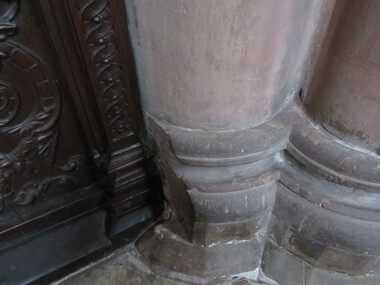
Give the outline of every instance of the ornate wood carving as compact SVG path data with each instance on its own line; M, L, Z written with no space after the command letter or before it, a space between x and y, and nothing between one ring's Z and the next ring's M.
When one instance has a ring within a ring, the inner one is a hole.
M73 183L75 180L72 176L62 175L61 176L49 177L38 183L29 182L24 185L20 191L14 191L14 189L7 193L2 196L4 198L0 202L0 210L3 210L6 203L7 203L13 206L22 205L30 205L38 199L43 197L47 192L52 184L56 183L60 186L64 186L71 182Z
M45 195L52 183L56 182L63 186L74 179L69 176L59 176L46 178L40 183L29 182L24 185L21 190L16 190L12 183L14 176L21 174L33 168L33 162L29 159L31 155L36 154L40 156L49 156L54 142L56 138L61 110L61 99L58 94L54 79L45 65L40 58L27 48L6 40L15 33L17 26L9 21L13 19L18 9L18 1L2 1L0 5L1 18L0 27L0 73L6 67L24 78L33 88L30 93L24 94L20 91L11 82L0 81L0 130L3 135L16 135L20 137L18 144L8 153L0 153L0 211L4 210L5 204L10 204L11 206L31 204L39 198ZM37 102L28 115L16 120L19 115L19 108L21 99L27 96L34 96Z
M119 53L115 41L115 34L113 30L113 22L112 15L108 6L108 0L94 0L90 1L79 1L80 17L84 28L85 38L96 78L94 78L97 82L102 104L101 110L106 118L107 123L112 139L133 135L134 132L131 126L131 118L129 112L129 106L122 76L123 72L121 66Z
M138 95L132 91L133 84L129 73L132 63L128 55L130 51L126 37L126 25L124 17L124 6L123 1L93 0L68 0L68 4L75 28L93 92L102 121L104 131L107 136L108 146L108 152L103 154L102 167L106 170L110 194L109 199L111 218L111 224L115 224L131 211L144 207L157 199L157 193L153 185L157 183L155 170L150 159L140 141L138 133L141 126L139 111L135 106L134 97ZM139 198L139 193L144 193L144 199Z
M19 2L18 0L12 0L8 1L3 1L1 2L0 11L0 39L1 41L14 34L17 28L15 24L10 22L15 16L18 10Z
M150 204L155 197L155 191L150 188L150 174L146 162L146 155L137 136L137 113L130 90L125 57L125 47L120 39L120 14L114 5L121 5L123 1L42 0L36 1L0 0L0 215L0 265L0 275L7 284L25 284L36 278L76 260L108 244L104 227L115 228L114 233L141 222L140 208L144 208L143 221L151 218ZM40 261L37 267L24 263L20 250L33 253L36 246L40 246L43 250L36 252ZM57 232L68 243L46 244L46 240L52 240L45 232ZM90 248L81 246L89 236L92 240ZM12 274L8 268L13 268L21 274ZM105 204L110 210L106 219ZM67 248L75 248L75 253ZM127 215L132 212L132 218Z
M18 111L19 107L19 97L14 87L9 84L10 83L2 82L0 80L0 126L3 126L10 122L16 115Z
M67 172L76 170L77 171L81 169L86 162L86 160L85 156L79 154L71 157L67 160L65 164L60 167L60 170Z

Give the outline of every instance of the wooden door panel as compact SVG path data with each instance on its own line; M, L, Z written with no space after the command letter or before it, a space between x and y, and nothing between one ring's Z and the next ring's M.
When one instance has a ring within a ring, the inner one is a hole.
M0 177L1 182L0 223L0 228L5 230L9 227L22 223L55 208L54 200L59 199L57 203L60 207L71 200L64 202L64 197L76 191L93 183L95 179L92 169L92 160L85 141L81 136L77 118L72 110L67 90L60 76L60 72L56 63L56 55L45 27L39 7L30 1L19 3L15 1L7 1L10 9L3 11L3 39L0 43L1 63L0 82L1 106Z
M0 7L0 275L8 285L29 282L110 244L108 238L155 216L160 209L160 183L152 160L153 154L142 142L143 130L131 51L129 47L123 1L49 0L21 1L15 0L0 0ZM20 252L26 252L39 263L34 265L28 264ZM15 270L21 272L17 276L11 273Z

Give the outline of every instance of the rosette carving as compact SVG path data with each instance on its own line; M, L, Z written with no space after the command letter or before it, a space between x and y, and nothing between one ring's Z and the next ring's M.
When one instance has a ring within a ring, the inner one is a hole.
M19 108L19 97L14 87L9 85L8 83L2 82L0 80L0 127L5 125L9 123L9 122L13 120L17 113Z

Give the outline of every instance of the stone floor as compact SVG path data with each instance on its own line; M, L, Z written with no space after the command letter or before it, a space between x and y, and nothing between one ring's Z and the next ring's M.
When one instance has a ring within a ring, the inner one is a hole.
M53 283L55 285L117 285L121 284L132 285L178 285L201 284L236 285L252 285L256 283L245 278L236 277L226 278L217 282L205 283L200 280L190 280L184 276L170 274L165 274L166 276L170 276L171 278L160 276L153 269L142 262L139 258L133 247L129 245L114 252L106 257L87 266L71 274L60 280Z

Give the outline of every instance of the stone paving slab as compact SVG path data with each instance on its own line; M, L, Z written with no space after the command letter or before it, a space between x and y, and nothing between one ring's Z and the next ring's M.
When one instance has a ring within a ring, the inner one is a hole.
M123 284L128 285L182 285L201 284L202 281L198 280L192 280L182 281L177 278L182 276L173 276L176 280L156 274L152 268L148 266L139 259L132 245L118 250L106 257L83 268L67 276L60 280L53 283L52 285L119 285ZM247 279L235 277L224 281L202 284L232 285L257 285L259 284Z

